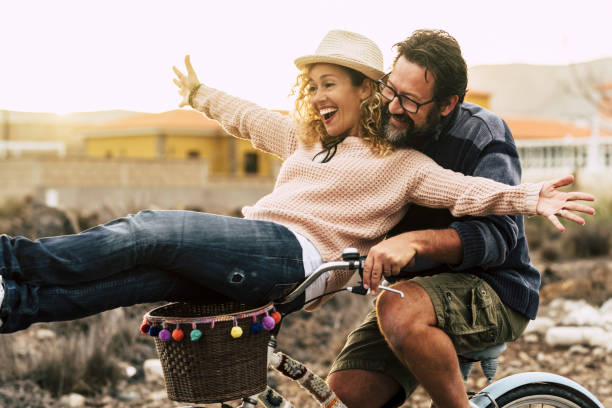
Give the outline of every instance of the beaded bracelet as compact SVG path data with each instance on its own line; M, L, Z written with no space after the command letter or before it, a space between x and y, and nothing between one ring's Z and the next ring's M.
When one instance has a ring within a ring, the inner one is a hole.
M203 84L199 83L190 90L188 101L190 106L193 107L193 98L199 89L202 85Z

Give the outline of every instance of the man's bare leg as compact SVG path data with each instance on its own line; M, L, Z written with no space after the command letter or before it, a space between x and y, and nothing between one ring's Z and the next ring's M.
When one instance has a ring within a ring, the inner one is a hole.
M437 320L432 303L426 291L418 284L406 280L393 286L397 289L402 290L406 295L403 299L392 293L382 293L377 300L377 312L380 329L392 349L400 361L406 365L429 394L438 408L464 408L469 406L464 384L460 374L457 355L451 340L446 333L436 327Z
M393 379L382 372L353 369L333 372L327 377L327 382L343 403L349 408L380 408L400 391L400 385Z

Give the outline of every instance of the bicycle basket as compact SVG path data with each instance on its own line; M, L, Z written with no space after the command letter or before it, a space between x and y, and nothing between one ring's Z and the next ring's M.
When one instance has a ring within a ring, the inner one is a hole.
M233 400L259 393L266 389L267 377L267 346L271 330L281 317L271 304L254 309L249 309L244 305L232 302L217 304L173 303L153 309L145 314L141 331L154 337L156 347L162 366L169 399L180 402L199 403L213 403Z

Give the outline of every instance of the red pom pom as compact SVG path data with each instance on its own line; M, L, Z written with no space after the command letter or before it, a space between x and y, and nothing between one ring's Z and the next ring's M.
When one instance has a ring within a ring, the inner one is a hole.
M278 312L274 312L270 315L274 320L277 325L280 321L281 321L282 317L280 313Z
M140 332L144 334L148 334L149 333L150 325L145 322L145 323L142 324L140 328Z
M180 341L183 339L184 335L183 331L179 328L176 329L172 331L172 338L176 341Z

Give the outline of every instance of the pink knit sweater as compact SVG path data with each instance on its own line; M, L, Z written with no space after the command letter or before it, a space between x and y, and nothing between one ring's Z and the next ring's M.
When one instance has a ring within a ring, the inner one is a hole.
M337 260L344 248L355 247L363 254L384 238L386 233L404 216L410 203L437 208L449 208L453 216L500 214L535 214L541 184L528 183L517 186L509 186L484 178L470 177L442 168L426 155L411 149L402 149L382 158L375 155L359 137L348 137L338 145L336 153L328 163L316 163L312 158L322 149L321 145L309 147L301 145L296 138L296 129L291 119L225 93L202 85L193 99L194 107L210 118L218 121L226 131L235 136L250 139L255 147L277 155L284 160L273 191L259 200L255 205L242 208L245 218L277 222L308 238L319 251L324 261ZM332 290L345 284L351 276L341 272L330 277L327 289Z

